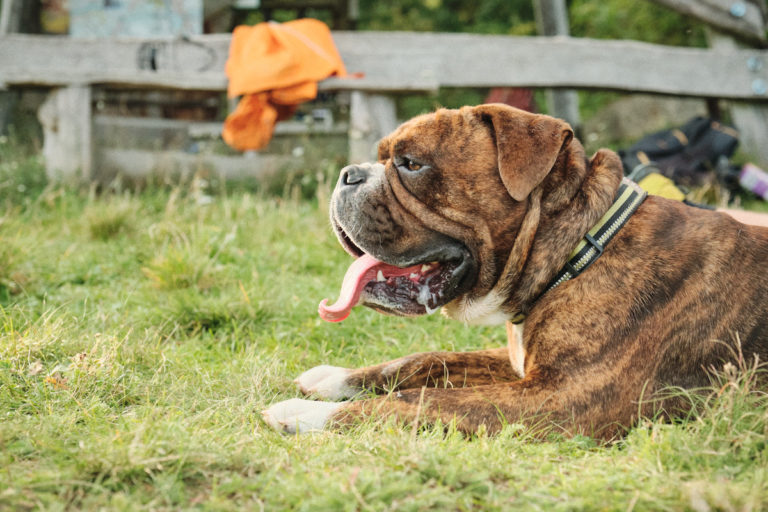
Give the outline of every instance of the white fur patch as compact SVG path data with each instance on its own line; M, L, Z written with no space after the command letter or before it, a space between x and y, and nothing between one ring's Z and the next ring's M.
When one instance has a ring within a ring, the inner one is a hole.
M346 381L352 370L345 368L328 365L321 365L310 369L301 374L298 378L294 380L303 394L308 395L313 395L324 399L336 401L353 397L359 390L347 385Z
M275 429L286 433L295 434L322 431L327 426L329 419L347 402L326 402L298 399L290 399L275 404L261 412L265 422Z
M501 307L505 299L494 290L479 299L474 300L463 298L457 303L450 303L444 307L447 315L452 318L470 325L497 325L505 323L510 318L509 314L503 311Z
M521 323L513 326L514 336L509 338L508 342L509 346L510 362L515 373L521 378L525 378L525 350L523 341L524 323Z

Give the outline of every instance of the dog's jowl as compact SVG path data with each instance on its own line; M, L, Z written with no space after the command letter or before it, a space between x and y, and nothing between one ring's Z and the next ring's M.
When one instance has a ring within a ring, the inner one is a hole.
M337 302L320 304L320 315L331 322L346 319L353 307L361 304L391 315L416 316L440 310L449 317L470 324L507 324L509 346L466 353L434 352L411 355L371 367L349 369L325 365L308 370L297 379L300 390L313 400L294 399L275 404L263 413L268 423L288 432L338 428L367 416L394 417L404 422L454 422L462 431L497 431L505 422L552 423L567 432L610 438L620 434L641 415L679 413L687 404L662 392L673 386L691 389L708 385L711 371L738 357L768 359L768 229L741 224L724 214L691 207L645 193L623 177L619 156L605 149L588 158L566 122L499 104L440 111L409 120L379 143L378 162L343 168L331 201L331 222L342 247L355 258L344 278ZM382 394L373 399L363 389Z

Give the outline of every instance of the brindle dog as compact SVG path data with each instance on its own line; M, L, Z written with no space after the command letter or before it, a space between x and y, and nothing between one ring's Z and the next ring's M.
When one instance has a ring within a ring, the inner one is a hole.
M346 276L339 305L321 305L321 315L330 320L343 319L358 302L387 313L411 316L441 308L447 316L468 323L507 323L509 347L464 353L427 352L356 370L320 365L296 379L303 393L333 400L349 399L365 389L389 394L355 401L333 402L294 399L274 405L263 414L272 426L290 432L330 428L371 415L419 422L454 421L462 431L497 430L506 422L539 422L541 413L569 432L611 438L633 424L641 414L676 413L685 405L680 399L656 399L670 385L690 389L708 385L711 372L742 353L746 358L768 359L768 229L744 225L726 215L649 195L605 248L603 253L585 272L545 293L545 289L568 260L573 249L610 208L622 179L622 164L615 153L601 149L589 160L566 122L500 105L481 105L420 116L408 121L379 143L378 163L347 166L342 172L331 202L331 222L344 248L357 259ZM525 316L524 330L508 321Z

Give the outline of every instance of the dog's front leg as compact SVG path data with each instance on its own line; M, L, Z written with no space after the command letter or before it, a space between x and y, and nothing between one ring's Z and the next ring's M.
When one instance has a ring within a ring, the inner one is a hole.
M609 439L630 425L637 417L637 404L627 397L616 396L610 399L601 393L585 392L585 388L573 382L571 386L556 385L554 381L535 376L530 376L514 382L463 388L425 388L396 391L384 397L337 403L295 399L276 404L263 412L266 422L277 429L292 433L339 428L370 418L378 419L393 418L405 424L416 425L430 425L439 421L446 425L454 421L460 431L471 433L484 430L490 433L498 432L506 423L522 423L532 428L543 425L552 425L568 434L582 434Z
M433 424L439 420L445 425L455 420L458 429L465 432L477 432L483 425L487 432L497 432L505 423L541 421L540 414L548 414L547 421L565 419L562 393L532 381L525 379L514 383L497 384L467 388L433 388L427 387L392 392L387 396L356 401L331 403L319 401L293 399L278 403L263 412L264 419L274 428L290 433L299 433L343 427L368 418L384 419L392 417L403 423L415 425Z
M326 365L315 367L303 373L295 381L304 394L332 400L338 400L354 396L365 390L379 393L426 386L444 388L477 386L516 380L518 376L510 362L509 349L504 348L466 352L429 352L414 354L380 364L358 369L349 369Z

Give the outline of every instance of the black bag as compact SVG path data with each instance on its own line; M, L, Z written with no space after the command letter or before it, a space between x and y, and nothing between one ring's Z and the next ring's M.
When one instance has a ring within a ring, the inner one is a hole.
M730 181L724 174L728 174L727 163L738 146L738 132L733 128L704 117L695 117L680 128L667 130L648 135L627 149L618 151L624 166L625 174L629 174L638 166L652 163L666 176L681 185L694 186L703 184L710 181L713 174L722 180Z

